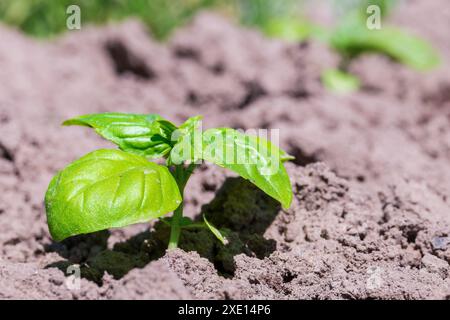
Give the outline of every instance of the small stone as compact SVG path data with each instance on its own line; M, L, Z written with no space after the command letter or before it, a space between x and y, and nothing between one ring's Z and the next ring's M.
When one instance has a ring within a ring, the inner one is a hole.
M434 249L445 249L450 243L450 237L434 237L431 242L432 245Z

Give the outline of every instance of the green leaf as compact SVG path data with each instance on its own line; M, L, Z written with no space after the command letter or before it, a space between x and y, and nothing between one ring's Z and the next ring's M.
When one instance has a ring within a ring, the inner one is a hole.
M189 118L175 130L172 136L172 141L178 142L183 139L190 136L192 134L197 130L200 129L201 123L203 117L201 116L195 116Z
M350 93L358 90L360 86L360 82L358 78L350 74L337 69L329 69L324 71L321 77L323 83L326 88L331 91L337 93L341 94Z
M197 138L196 132L200 132L197 130L201 129L201 124L202 116L195 116L188 119L175 130L172 136L172 141L175 141L175 144L180 142L185 145L189 147L189 143L183 143L182 141L186 139L191 139L195 136ZM172 162L172 158L169 156L166 163L168 167L174 164L181 164L184 160L184 159L179 162L175 163Z
M191 117L186 120L183 124L179 126L178 130L179 130L184 134L188 134L194 131L195 130L199 129L199 127L203 118L203 116L199 115L197 116Z
M210 224L207 220L205 215L203 215L203 219L206 226L223 245L227 245L228 243L228 241L217 228Z
M142 157L117 150L104 149L90 153L71 164L57 174L50 183L45 199L48 223L52 237L58 242L70 236L87 233L110 228L121 227L136 223L145 222L163 215L176 209L181 204L181 196L176 182L167 168L148 161Z
M330 35L326 30L304 18L284 17L272 19L265 24L263 28L264 33L268 36L281 39L292 42L299 42L309 38L315 38L320 40L327 41Z
M184 137L176 144L172 150L169 158L172 163L178 164L185 161L196 162L200 160L204 160L229 169L237 173L244 178L249 180L266 193L281 203L284 208L289 208L292 198L292 190L289 177L282 162L293 158L268 141L259 137L246 135L235 130L227 128L219 128L217 129L210 129L203 132L195 131L191 134Z
M85 115L65 121L63 125L77 125L86 126L94 128L97 133L106 139L111 141L119 146L121 150L131 153L150 158L157 158L162 157L169 153L172 147L171 137L176 128L172 123L155 114L146 115L115 113L104 113L98 114Z
M280 160L283 162L290 161L295 159L295 156L293 156L284 151L285 150L279 149L280 153Z
M365 19L361 15L350 14L337 29L331 38L331 44L339 51L350 56L354 56L366 51L383 53L398 61L418 70L428 70L436 67L439 63L439 57L436 51L425 41L419 38L394 27L383 25L381 29L375 30L371 30L367 28Z

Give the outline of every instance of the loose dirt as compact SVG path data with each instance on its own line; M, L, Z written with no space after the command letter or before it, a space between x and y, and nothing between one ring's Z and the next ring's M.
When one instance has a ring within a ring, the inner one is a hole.
M450 294L450 45L448 38L450 20L446 0L430 1L411 1L393 14L392 20L430 40L440 51L443 62L440 68L430 73L418 73L379 55L364 55L354 60L349 67L364 81L360 92L342 96L335 95L323 89L320 83L321 70L339 65L339 57L320 42L287 43L265 38L256 31L243 29L214 14L202 13L189 25L178 31L167 44L160 44L150 38L141 24L132 20L108 27L88 27L48 42L33 40L5 26L0 26L0 219L0 298L87 299L172 299L195 298L233 299L356 299L376 298L401 299L448 299ZM219 168L203 165L193 177L187 188L186 214L196 219L204 213L213 224L228 231L229 245L223 247L206 231L188 231L182 234L180 249L165 253L169 231L166 226L156 222L76 237L58 243L52 242L47 229L43 200L48 183L57 170L89 151L110 146L88 129L59 127L62 120L81 114L107 111L157 113L179 123L189 116L203 114L205 126L230 126L236 128L280 128L280 145L297 158L288 167L294 192L293 206L287 211L249 183ZM82 278L78 288L70 290L69 265L80 265ZM427 20L431 14L433 18L433 29Z

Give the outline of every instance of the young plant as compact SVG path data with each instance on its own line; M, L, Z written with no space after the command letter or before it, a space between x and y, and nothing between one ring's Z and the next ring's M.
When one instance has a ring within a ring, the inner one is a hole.
M250 181L270 196L277 200L286 208L290 206L292 195L291 185L283 162L293 158L267 140L256 136L250 136L229 128L219 128L202 131L200 127L201 121L200 116L190 118L179 127L157 115L147 115L112 113L105 113L81 116L67 121L63 125L79 125L93 128L102 137L115 143L121 149L103 149L92 152L70 164L53 178L48 188L45 198L47 217L50 233L57 242L72 236L149 221L173 211L172 217L161 219L171 227L169 248L177 248L182 228L207 228L223 243L227 242L223 235L203 217L203 222L196 223L183 216L183 193L189 178L198 164L204 160L232 170ZM165 158L165 165L160 165L150 161L159 158Z
M366 16L355 13L351 13L344 17L333 33L330 39L330 44L346 58L352 58L366 52L373 52L386 55L397 61L414 69L420 71L425 71L430 70L438 66L440 62L439 54L428 42L420 38L393 26L385 25L379 30L371 30L367 28L366 21Z

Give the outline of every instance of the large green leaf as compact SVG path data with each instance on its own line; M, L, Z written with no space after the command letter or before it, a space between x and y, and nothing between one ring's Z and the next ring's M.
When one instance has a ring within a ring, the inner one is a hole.
M106 139L111 141L118 145L121 150L150 158L158 158L168 154L172 147L171 138L172 133L176 130L176 126L170 122L155 114L145 115L117 113L102 113L98 114L85 115L65 121L63 125L80 125L94 128L97 133Z
M235 130L227 128L219 128L217 129L209 129L202 133L197 131L183 137L179 141L172 150L170 156L170 161L176 164L186 161L196 162L200 160L204 160L229 169L237 173L244 178L249 180L266 193L280 202L284 208L289 208L292 198L292 191L289 177L282 162L292 158L270 142L262 138L254 136L246 135Z
M74 235L88 233L100 230L148 221L161 216L176 209L181 204L181 197L175 180L167 168L148 161L144 158L118 150L103 149L88 154L68 166L54 177L49 186L45 199L48 223L52 237L58 241Z

